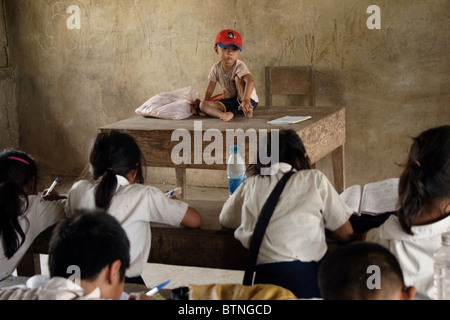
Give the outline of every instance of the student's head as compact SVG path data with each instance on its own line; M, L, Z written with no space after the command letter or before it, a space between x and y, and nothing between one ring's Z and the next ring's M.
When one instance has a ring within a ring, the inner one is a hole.
M83 289L99 287L101 292L101 297L108 299L118 299L123 290L126 270L130 265L129 241L124 230L115 218L102 210L77 210L68 215L55 228L49 246L49 267L50 277L60 277L79 280ZM76 279L77 275L81 279Z
M266 141L262 140L262 142L267 148L267 150L262 151L263 155L267 152L267 157L272 161L265 164L260 155L261 149L257 154L256 163L249 165L247 172L249 176L261 174L262 169L271 167L274 163L271 162L276 158L279 162L289 163L294 169L298 170L298 171L311 168L311 164L304 145L298 134L294 130L290 129L289 130L271 131L267 136Z
M423 132L418 136L413 139L406 165L403 172L400 177L399 186L399 221L404 231L409 234L412 234L411 228L418 217L422 214L433 211L438 212L441 217L450 214L450 125L446 125L427 130Z
M342 245L333 250L327 255L319 266L318 277L319 288L322 296L325 300L413 300L415 293L415 287L405 287L402 270L395 256L386 248L376 243L359 241Z
M132 183L144 183L144 179L142 167L143 158L139 147L134 138L125 132L114 130L101 132L97 136L90 151L90 163L92 175L95 180L102 178L98 186L96 193L96 204L98 208L104 209L108 208L113 195L116 189L117 183L116 175L122 176Z
M37 166L34 160L30 155L18 150L9 149L0 152L0 240L3 244L5 255L8 259L12 257L25 240L25 234L19 223L19 218L26 210L28 206L28 195L37 194Z
M0 152L0 183L10 182L20 186L27 195L36 194L37 192L37 179L38 169L35 160L29 155L21 151L13 149L8 149Z
M231 46L235 47L241 51L242 51L242 39L240 34L236 31L229 29L224 29L217 34L215 42L215 47L225 48L226 47Z

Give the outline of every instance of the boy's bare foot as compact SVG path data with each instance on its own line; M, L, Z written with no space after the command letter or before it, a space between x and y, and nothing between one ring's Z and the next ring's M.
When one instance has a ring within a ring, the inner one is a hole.
M221 113L219 117L219 118L225 122L227 122L231 120L234 116L235 115L231 112L224 112L226 113Z
M200 102L202 102L198 99L196 99L196 100L192 102L192 113L195 115L199 115L200 113Z

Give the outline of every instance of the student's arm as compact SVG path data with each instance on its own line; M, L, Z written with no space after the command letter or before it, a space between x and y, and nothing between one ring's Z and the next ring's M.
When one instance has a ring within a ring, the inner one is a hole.
M244 90L244 92L242 100L246 100L250 99L251 96L254 88L254 82L253 78L251 74L247 74L242 77L242 78L245 83Z
M210 80L208 83L207 88L205 94L204 101L208 101L210 100L212 95L214 91L216 86L216 82Z
M186 227L193 228L198 228L202 225L202 220L200 215L197 210L189 206L181 222L182 225Z
M253 78L251 74L247 74L242 77L242 79L245 83L244 87L244 91L243 95L241 99L242 103L241 105L243 110L245 114L252 111L253 110L253 106L251 104L250 100L254 87L254 82Z
M221 212L219 216L219 221L222 226L226 228L232 229L236 229L240 226L241 222L241 216L243 205L243 198L242 194L243 190L243 184L241 184L235 191L232 196L227 199L222 208Z
M329 235L336 240L344 242L349 242L347 241L353 240L352 239L354 232L353 228L349 220L348 222L348 219L345 223L335 230L333 231L329 231Z

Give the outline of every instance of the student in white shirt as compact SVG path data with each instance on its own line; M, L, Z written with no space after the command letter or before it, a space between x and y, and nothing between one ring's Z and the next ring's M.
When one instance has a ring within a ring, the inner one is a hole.
M397 258L403 270L406 285L410 285L417 288L415 299L434 299L433 268L433 253L441 247L441 235L450 230L450 126L446 125L424 131L419 136L414 138L404 170L400 177L399 186L399 210L397 215L393 215L379 227L369 230L365 236L365 240L379 243L388 248Z
M99 133L92 147L90 154L91 174L96 183L86 180L82 180L75 183L69 192L66 208L66 213L81 208L92 209L97 208L106 210L117 219L125 230L130 241L130 247L131 263L126 272L126 282L145 284L141 277L143 269L148 260L151 243L151 236L150 221L175 226L184 226L194 228L201 227L201 217L197 211L186 203L178 200L167 198L159 188L144 184L144 179L142 169L142 157L140 149L133 137L122 131L113 130Z
M349 241L353 234L353 229L349 221L352 211L339 196L337 192L323 173L311 168L303 143L294 130L284 130L279 133L279 163L263 165L258 154L257 164L250 164L247 170L249 177L232 195L226 202L220 214L220 223L224 226L235 230L235 236L247 249L262 208L272 190L284 174L291 170L295 171L288 181L271 217L259 250L254 283L268 283L278 285L290 290L299 298L321 298L317 282L317 267L327 251L326 235L325 228L334 237L340 241ZM261 175L262 169L266 169L270 165L274 173L270 175ZM267 150L273 149L270 134L267 140Z
M29 278L24 286L16 286L8 288L0 289L0 300L88 300L109 299L116 300L123 296L125 272L130 263L129 242L125 232L117 220L103 210L78 210L71 213L57 224L53 232L49 247L49 266L50 278L39 275ZM141 291L129 299L142 299L151 300Z
M29 155L21 151L12 149L6 149L0 153L0 272L5 273L13 273L34 240L40 233L55 223L64 216L64 211L65 199L59 196L56 191L52 192L51 196L45 197L38 196L37 187L37 173L38 169L35 160ZM50 198L54 200L50 202Z

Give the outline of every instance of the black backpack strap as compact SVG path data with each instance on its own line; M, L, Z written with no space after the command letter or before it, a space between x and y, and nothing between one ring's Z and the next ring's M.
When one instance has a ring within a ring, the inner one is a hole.
M253 275L255 270L259 249L268 224L280 196L288 180L295 171L289 171L283 175L268 198L263 207L259 218L255 226L250 242L248 254L247 259L247 264L245 272L243 281L243 285L253 285Z

